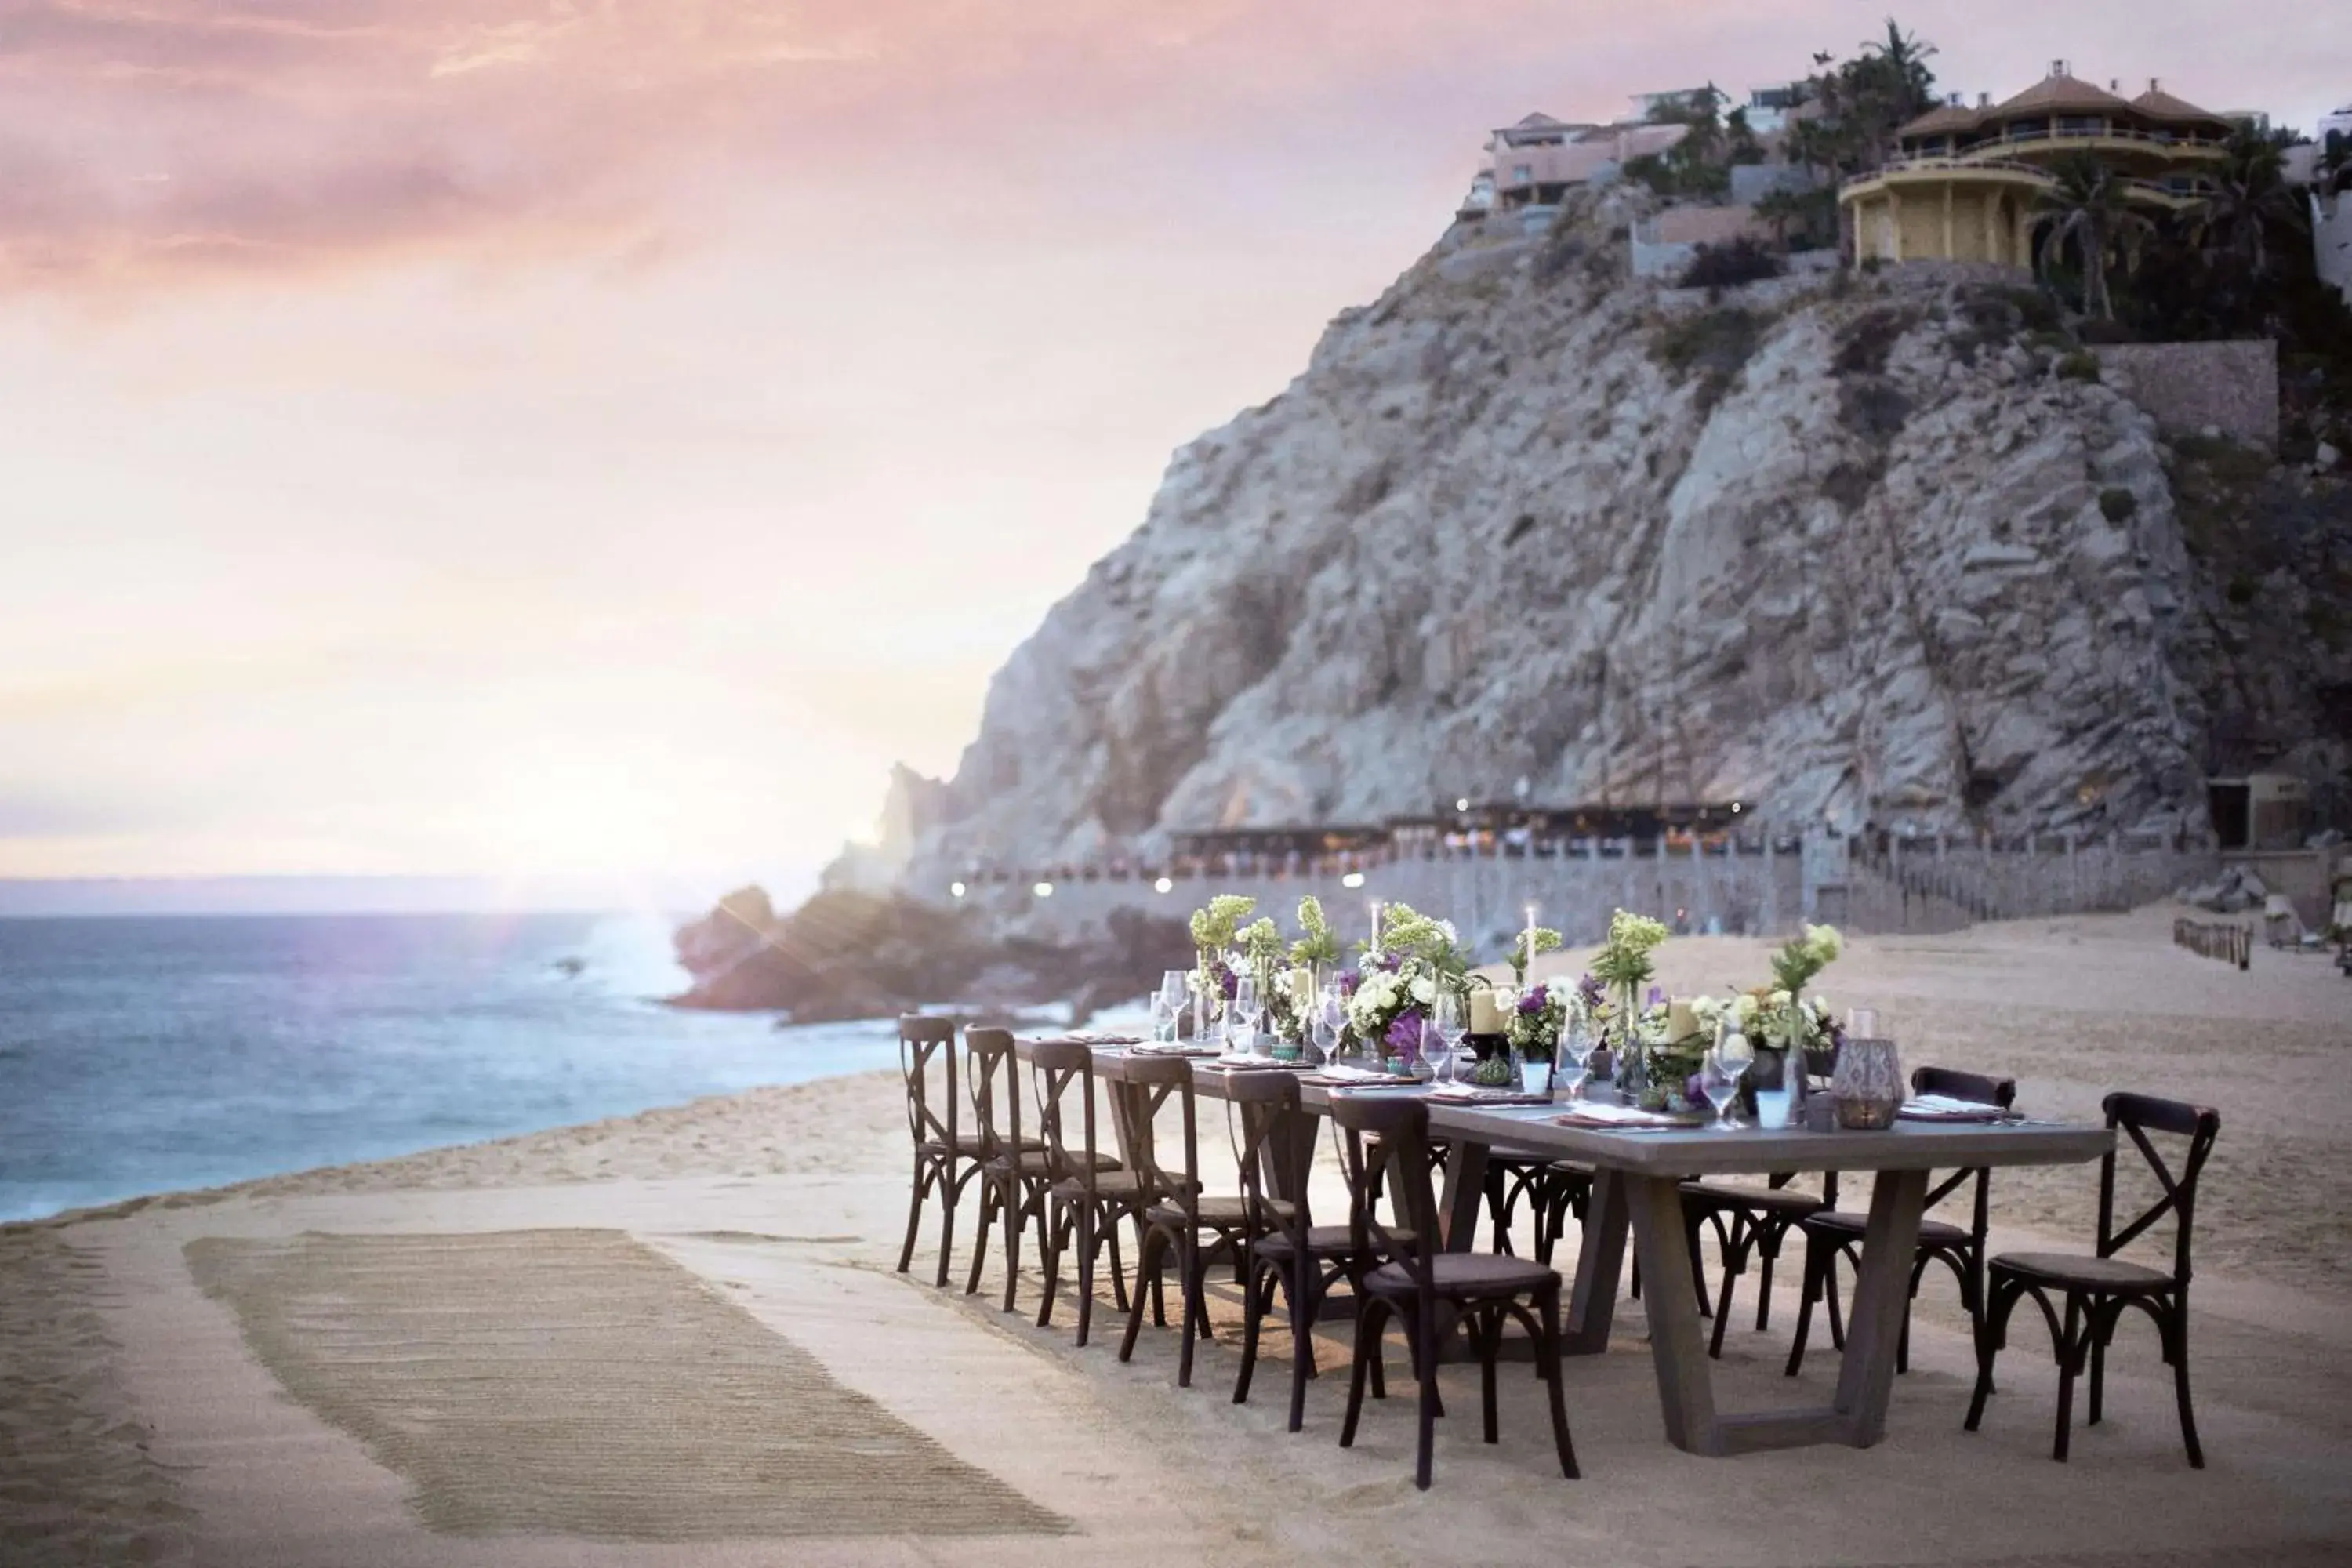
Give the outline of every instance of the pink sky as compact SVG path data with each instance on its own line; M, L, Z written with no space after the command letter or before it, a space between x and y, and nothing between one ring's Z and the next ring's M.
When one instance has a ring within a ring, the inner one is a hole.
M695 0L245 0L233 4L0 0L0 877L331 872L732 876L808 865L871 819L889 761L950 769L1003 654L1138 521L1170 450L1286 383L1331 312L1370 297L1436 237L1474 166L1484 129L1528 111L1612 116L1631 92L1708 79L1742 93L1876 30L1879 4L1563 5L1518 0L825 0L767 6ZM2063 55L2086 78L2148 78L2212 108L2261 107L2302 126L2352 93L2352 63L2330 5L2254 0L2231 7L1999 1L1909 12L1948 87L2014 91Z

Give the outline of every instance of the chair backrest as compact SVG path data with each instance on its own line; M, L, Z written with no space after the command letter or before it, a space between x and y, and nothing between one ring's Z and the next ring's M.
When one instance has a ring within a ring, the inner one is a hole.
M1251 1239L1267 1230L1281 1230L1304 1253L1308 1227L1307 1188L1313 1152L1313 1142L1293 1136L1301 1110L1297 1078L1286 1071L1254 1070L1230 1073L1224 1093L1235 1128L1234 1151L1244 1203L1245 1227ZM1265 1201L1270 1197L1288 1197L1287 1214Z
M952 1047L957 1025L955 1019L903 1014L899 1020L899 1057L905 1086L910 1135L917 1146L934 1142L943 1144L952 1157L956 1148L959 1116L958 1066Z
M1129 1055L1120 1059L1113 1092L1120 1101L1128 1148L1145 1203L1173 1203L1182 1209L1189 1220L1197 1221L1199 1190L1196 1100L1190 1060L1176 1057L1144 1057ZM1180 1164L1160 1145L1158 1125L1160 1111L1172 1098L1181 1104Z
M965 1080L982 1159L991 1161L1013 1157L1021 1146L1021 1107L1013 1037L1010 1030L999 1027L968 1027L965 1032L966 1057Z
M2121 1129L2146 1162L2163 1196L2121 1228L2115 1222L2117 1151L2111 1149L2102 1161L2097 1247L2099 1257L2112 1257L2168 1213L2174 1216L2174 1275L2177 1287L2185 1290L2191 1275L2190 1247L2196 1188L2204 1163L2218 1135L2220 1121L2217 1111L2182 1102L2126 1092L2109 1093L2103 1103L2108 1129ZM2177 1173L2147 1135L2153 1133L2187 1140Z
M1095 1079L1092 1047L1080 1041L1046 1040L1034 1043L1028 1049L1032 1083L1052 1179L1057 1182L1076 1175L1082 1182L1089 1199L1096 1194L1097 1136ZM1071 1091L1076 1089L1079 1142L1075 1151L1070 1142Z
M1430 1251L1439 1233L1430 1167L1428 1107L1418 1100L1334 1094L1327 1103L1349 1194L1351 1244L1358 1253L1382 1255L1404 1265L1423 1297L1433 1293L1433 1270ZM1402 1231L1382 1225L1378 1215L1378 1196L1385 1184Z
M1976 1104L1994 1105L2006 1111L2013 1106L2016 1095L2015 1080L1923 1065L1912 1074L1912 1086L1915 1095L1935 1094ZM1980 1244L1989 1227L1989 1167L1962 1168L1929 1188L1924 1205L1930 1210L1972 1179L1974 1187L1971 1233Z

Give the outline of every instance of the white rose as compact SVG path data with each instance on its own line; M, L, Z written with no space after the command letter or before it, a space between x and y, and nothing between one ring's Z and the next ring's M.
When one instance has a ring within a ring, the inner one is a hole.
M1735 1005L1737 1016L1743 1026L1753 1022L1759 1011L1757 998L1751 994L1743 993L1738 998Z
M1412 994L1415 1001L1424 1005L1433 1003L1435 995L1435 985L1433 980L1424 977L1412 982Z

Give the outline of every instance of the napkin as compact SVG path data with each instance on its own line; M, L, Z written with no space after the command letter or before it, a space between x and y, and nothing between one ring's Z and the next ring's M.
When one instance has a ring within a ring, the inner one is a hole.
M1683 1120L1664 1113L1600 1102L1580 1102L1571 1111L1553 1119L1560 1125L1575 1127L1597 1127L1620 1129L1672 1128L1685 1126Z

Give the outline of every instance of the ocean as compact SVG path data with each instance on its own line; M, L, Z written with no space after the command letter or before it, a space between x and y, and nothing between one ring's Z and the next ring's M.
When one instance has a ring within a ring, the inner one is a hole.
M0 919L0 1221L565 1125L728 1092L894 1065L896 1029L887 1021L776 1028L768 1016L694 1012L658 1004L687 983L669 955L669 921L653 917L545 914Z

